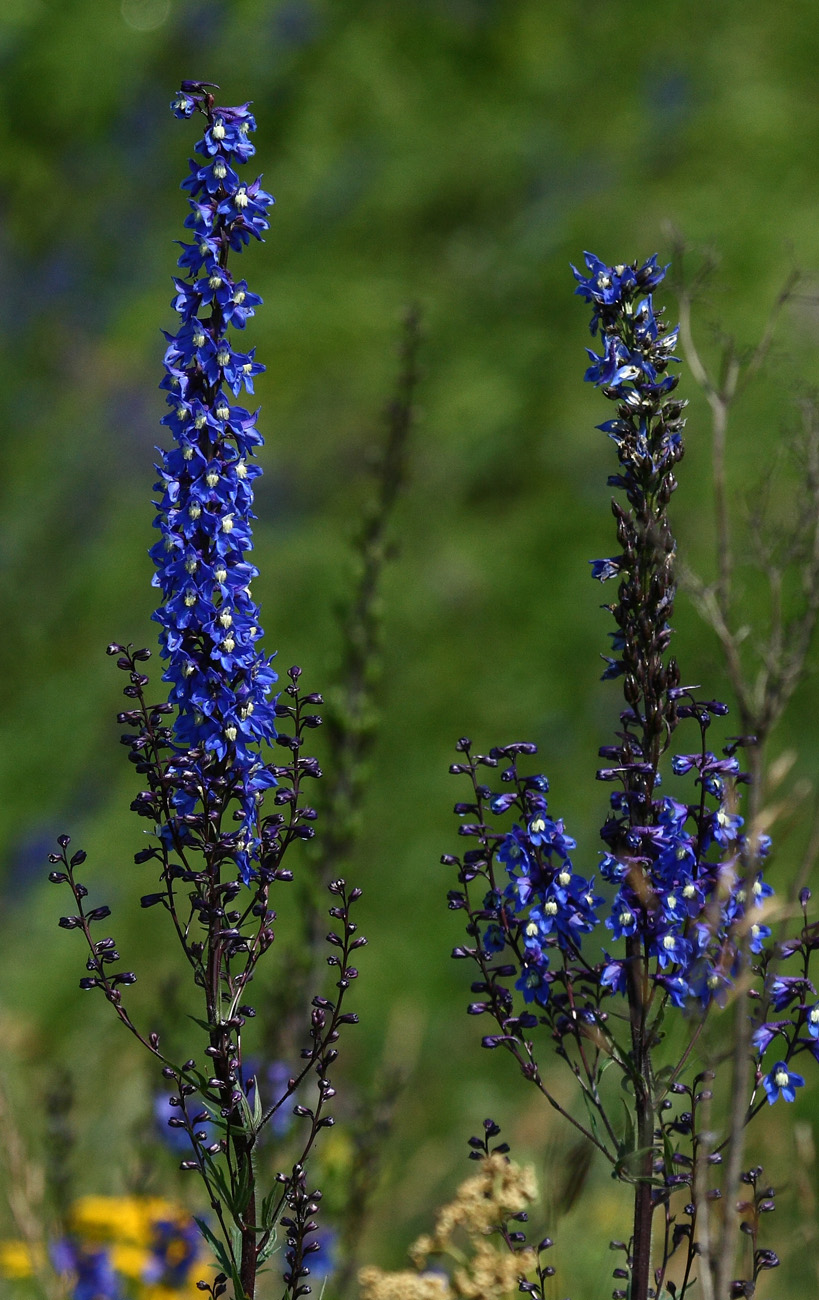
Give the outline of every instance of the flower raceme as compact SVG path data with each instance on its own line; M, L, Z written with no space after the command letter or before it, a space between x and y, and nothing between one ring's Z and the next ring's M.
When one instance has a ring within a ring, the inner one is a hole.
M668 653L675 588L675 545L666 510L676 486L674 470L683 453L684 402L674 396L677 330L667 328L652 296L666 273L654 256L642 265L608 267L592 254L586 254L586 272L573 268L579 295L592 305L591 332L602 336L602 354L592 353L585 377L616 404L616 416L599 426L615 445L619 468L607 481L627 498L612 501L620 555L591 562L594 579L618 579L617 600L606 606L617 624L603 677L622 679L625 702L616 744L603 746L597 779L614 787L601 836L604 843L596 876L579 872L572 863L575 843L547 807L547 778L521 774L518 760L535 752L533 744L513 744L473 757L469 740L458 742L465 759L450 770L472 776L474 800L456 805L462 833L481 842L460 860L447 855L443 861L459 864L461 886L485 886L479 903L470 902L469 889L450 892L450 905L470 912L469 934L479 946L455 952L477 958L485 977L474 987L485 999L470 1005L471 1014L493 1013L502 1032L485 1037L486 1046L511 1046L541 1018L559 1038L577 1032L578 1021L602 1027L601 1003L613 994L629 997L629 982L638 968L645 995L690 1011L724 1003L741 970L756 961L763 978L770 950L766 913L773 890L761 873L771 843L765 835L747 841L737 809L737 787L746 780L732 745L720 757L706 746L711 721L728 713L719 701L697 699L692 688L682 687L676 662ZM680 722L697 726L700 741L694 751L671 757L671 777L695 782L693 795L661 793L661 760ZM819 1020L804 1003L797 1022L788 1022L789 1052L816 1049ZM795 1079L780 1062L763 1081L769 1099L793 1100ZM613 949L595 964L587 937L603 922ZM503 790L482 783L482 768L499 768ZM776 992L777 980L761 979L762 1009ZM494 828L494 817L514 818L511 829ZM523 1013L514 1013L515 991L523 998ZM766 1047L778 1033L755 1039Z
M191 243L183 243L178 263L186 278L176 278L173 305L181 320L176 334L167 334L164 387L169 410L162 422L173 434L174 446L161 455L156 524L161 539L150 550L163 600L153 617L162 627L160 639L170 700L176 710L173 738L181 751L177 767L191 770L191 780L173 796L180 821L164 833L180 835L185 815L192 813L210 772L226 779L239 808L239 827L226 845L246 884L253 874L259 839L255 829L258 798L275 780L259 757L258 744L275 738L274 703L268 698L276 675L259 645L262 635L259 612L250 591L258 570L245 558L252 547L253 482L262 471L253 459L263 440L256 427L257 414L232 401L244 390L253 394L253 378L264 369L251 351L238 351L227 336L229 328L242 330L262 300L228 270L228 257L268 229L267 209L273 200L256 179L248 185L237 171L255 152L249 137L256 125L248 105L214 109L198 83L187 83L171 106L177 117L189 117L207 101L207 126L182 187L189 193Z
M120 1021L155 1059L169 1088L164 1117L175 1136L185 1136L189 1149L181 1169L199 1174L215 1217L213 1229L197 1220L220 1269L212 1285L199 1277L195 1287L218 1298L230 1283L236 1296L255 1297L258 1271L279 1250L287 1296L303 1294L321 1192L309 1190L304 1167L320 1131L334 1122L327 1110L335 1091L328 1076L341 1026L358 1021L341 1006L358 972L349 959L366 941L349 918L360 893L338 878L326 881L335 927L327 936L338 995L313 997L298 1061L264 1078L252 1067L242 1029L257 1011L246 999L259 962L274 942L271 887L294 878L281 859L294 842L312 838L316 810L303 801L308 783L322 776L317 761L301 752L308 731L320 725L318 693L301 693L299 666L289 668L281 700L269 698L276 675L261 648L260 617L250 589L257 572L250 562L253 483L258 474L256 415L234 401L262 369L251 352L239 351L228 336L251 317L261 299L228 270L228 257L265 231L270 200L258 181L242 184L240 167L254 152L249 136L255 124L247 106L217 108L207 83L185 83L171 108L182 119L201 112L207 124L183 186L190 194L187 224L194 242L183 244L173 306L181 319L176 333L167 335L164 381L169 410L163 421L174 439L158 467L157 541L151 550L162 600L156 614L170 698L155 705L146 698L148 650L111 642L107 649L128 678L120 724L133 729L120 737L145 785L130 807L151 822L154 840L134 856L137 864L158 863L160 888L141 896L141 907L166 910L201 998L201 1018L189 1017L204 1035L205 1066L167 1054L158 1032L140 1028L123 1001L123 990L137 981L134 971L110 969L121 960L113 936L95 940L95 925L111 914L108 906L88 907L88 889L75 876L87 855L69 851L70 836L60 834L49 880L70 887L76 911L59 919L61 928L80 931L87 946L85 990L101 988ZM261 1132L280 1130L284 1117L301 1121L267 1195L258 1188L256 1157ZM161 1290L181 1252L173 1223L159 1226L153 1280ZM289 755L283 764L265 760L262 746L273 741ZM104 1268L106 1260L82 1256L75 1267ZM275 785L274 810L263 810L264 792ZM289 735L276 733L278 718L290 719Z

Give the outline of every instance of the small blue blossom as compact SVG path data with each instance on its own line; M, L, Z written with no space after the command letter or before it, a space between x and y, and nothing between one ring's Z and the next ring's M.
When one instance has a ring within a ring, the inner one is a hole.
M752 1043L761 1058L772 1041L790 1025L790 1021L770 1021L761 1024L752 1032L751 1039Z
M541 1006L546 1006L549 998L549 981L543 966L524 963L515 987L521 992L526 1003L534 1002Z
M612 932L615 939L627 937L635 933L638 925L638 916L637 909L632 907L626 895L622 891L616 897L612 906L612 914L605 920L605 924Z
M802 997L806 988L812 988L808 981L799 977L777 976L772 981L769 988L769 993L772 1005L777 1011L782 1010L791 1003Z
M786 1062L779 1060L762 1080L769 1104L774 1104L780 1095L788 1102L793 1102L795 1098L795 1089L804 1086L805 1081L802 1076L789 1070Z
M759 923L753 923L749 926L748 935L748 943L751 951L757 954L763 952L764 941L769 938L772 932L770 927Z
M67 1237L56 1242L51 1248L52 1261L55 1269L60 1275L73 1275L74 1281L71 1300L121 1300L124 1294L121 1281L114 1268L107 1248L91 1249Z
M622 557L616 557L589 561L592 568L591 575L593 579L604 582L618 575L621 571L621 561Z

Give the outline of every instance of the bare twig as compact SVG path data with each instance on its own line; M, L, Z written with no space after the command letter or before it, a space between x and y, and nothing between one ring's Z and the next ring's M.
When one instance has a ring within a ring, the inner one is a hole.
M742 354L733 338L723 337L718 375L709 369L695 343L690 315L697 282L679 285L680 338L692 375L703 391L711 411L712 466L716 541L716 578L710 585L690 574L687 581L701 615L717 635L725 657L729 678L737 701L742 733L753 738L747 749L751 786L748 811L749 853L742 870L751 881L760 871L759 846L768 829L764 799L768 740L806 671L807 659L819 615L819 420L814 398L802 401L803 440L800 500L787 542L767 540L765 526L766 495L754 509L752 523L757 563L768 579L769 613L767 636L753 635L737 612L738 603L726 464L729 422L734 404L761 371L770 354L782 312L795 296L803 276L794 269L786 278L774 302L760 338L750 353ZM709 1222L702 1169L698 1169L697 1188L698 1225L703 1262L701 1283L705 1300L727 1295L735 1260L738 1228L735 1212L743 1158L750 1048L749 1009L745 992L740 990L734 1004L733 1075L723 1190L725 1214L720 1235L715 1241ZM800 609L788 619L783 594L788 573L798 570L802 595ZM800 876L800 883L819 853L819 827L815 821ZM676 264L681 267L684 246L677 239ZM748 656L756 657L755 669L748 671Z

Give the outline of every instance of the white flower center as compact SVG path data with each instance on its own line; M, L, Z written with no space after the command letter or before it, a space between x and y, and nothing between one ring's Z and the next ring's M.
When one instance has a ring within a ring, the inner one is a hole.
M235 207L241 210L247 207L249 201L245 187L240 187L234 197L234 203Z
M545 915L550 916L555 916L558 912L558 903L553 899L548 899L544 905L543 910Z
M234 725L230 725L225 728L225 736L231 743L235 741L237 736L237 729Z
M226 132L223 120L217 117L214 122L211 133L214 139L221 140L225 138Z
M786 1069L779 1069L774 1076L774 1081L778 1088L782 1088L787 1087L789 1080L789 1075Z
M216 179L220 180L224 179L227 173L227 167L222 159L216 161L213 168L213 173Z
M230 361L230 350L226 346L221 348L217 353L217 361L220 367L224 368Z
M229 533L233 530L234 524L233 515L226 515L221 523L221 527L224 532Z
M231 653L235 647L235 641L232 635L228 634L222 641L222 646L229 655Z
M240 305L244 302L246 295L244 290L239 289L235 292L233 296L233 300L235 304Z
M201 507L197 502L193 502L190 506L188 510L189 517L194 520L199 518L201 514Z

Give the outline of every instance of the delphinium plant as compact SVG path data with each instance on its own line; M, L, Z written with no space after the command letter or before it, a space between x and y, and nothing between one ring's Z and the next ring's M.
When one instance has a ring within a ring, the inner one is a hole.
M169 1125L188 1140L183 1168L201 1178L205 1206L196 1221L216 1266L201 1271L197 1285L205 1294L255 1300L266 1270L265 1293L294 1297L309 1293L310 1260L315 1251L320 1192L312 1188L307 1164L320 1130L332 1124L330 1076L341 1026L357 1019L345 1006L356 972L351 955L363 942L349 913L360 892L338 878L327 881L332 927L327 937L334 987L305 1000L301 1045L286 1071L262 1078L248 1053L246 1025L255 1015L251 984L274 941L275 896L293 877L292 846L315 834L308 788L321 774L317 761L302 752L307 733L319 724L320 695L300 690L301 669L292 667L281 695L272 695L276 674L261 647L260 615L250 590L258 571L250 561L253 482L262 471L254 459L262 441L254 414L235 401L263 367L228 336L243 329L261 301L227 263L267 229L271 199L258 180L243 181L238 170L254 155L250 106L217 107L210 82L186 82L171 106L177 118L204 117L204 130L183 184L190 201L173 306L180 319L165 352L166 428L173 441L158 466L157 541L151 550L161 602L155 614L169 698L155 703L143 668L150 651L112 643L108 650L126 676L123 741L144 785L131 807L151 824L151 843L135 856L154 880L141 906L166 912L200 1004L193 1017L201 1036L182 1056L169 1055L158 1034L133 1021L125 997L136 976L123 968L113 937L97 937L108 906L88 906L86 888L76 876L86 856L61 836L50 879L72 891L76 911L60 920L61 927L82 931L89 952L81 988L101 990L121 1022L155 1058L171 1091ZM277 1168L274 1142L265 1149L265 1163L273 1171L263 1184L257 1158L261 1141L287 1111L296 1116L296 1153ZM282 761L270 761L272 745L280 747Z
M743 1130L762 1110L795 1101L805 1056L819 1056L819 1009L809 970L819 931L808 919L809 890L803 888L794 912L801 922L794 937L775 942L771 926L776 904L764 871L772 844L759 822L744 825L739 794L747 780L738 755L755 744L754 737L711 739L727 708L684 682L671 650L676 550L668 512L683 451L684 403L676 394L677 330L668 328L652 296L665 275L655 256L643 264L610 266L587 253L585 270L575 270L577 292L592 308L591 330L601 344L584 375L615 407L601 427L616 449L618 466L611 478L618 553L592 563L592 578L616 584L616 595L606 607L615 623L603 678L621 682L625 702L613 741L603 746L597 779L611 788L597 869L575 868L575 842L548 808L546 776L524 772L534 744L506 744L479 755L465 738L452 771L471 780L473 794L455 808L474 847L442 860L459 871L449 906L465 913L468 941L453 954L478 966L469 1013L496 1020L482 1045L509 1052L524 1074L602 1159L632 1199L612 1296L641 1300L655 1297L754 1295L761 1275L779 1263L758 1232L775 1199L758 1166L743 1170ZM574 1077L586 1109L578 1115L557 1097L541 1064L543 1051L554 1051ZM732 1013L740 1050L715 1053L703 1047L708 1020ZM521 1281L521 1290L544 1297L543 1275ZM708 1206L723 1197L723 1231L718 1234ZM736 1250L740 1228L749 1250Z

